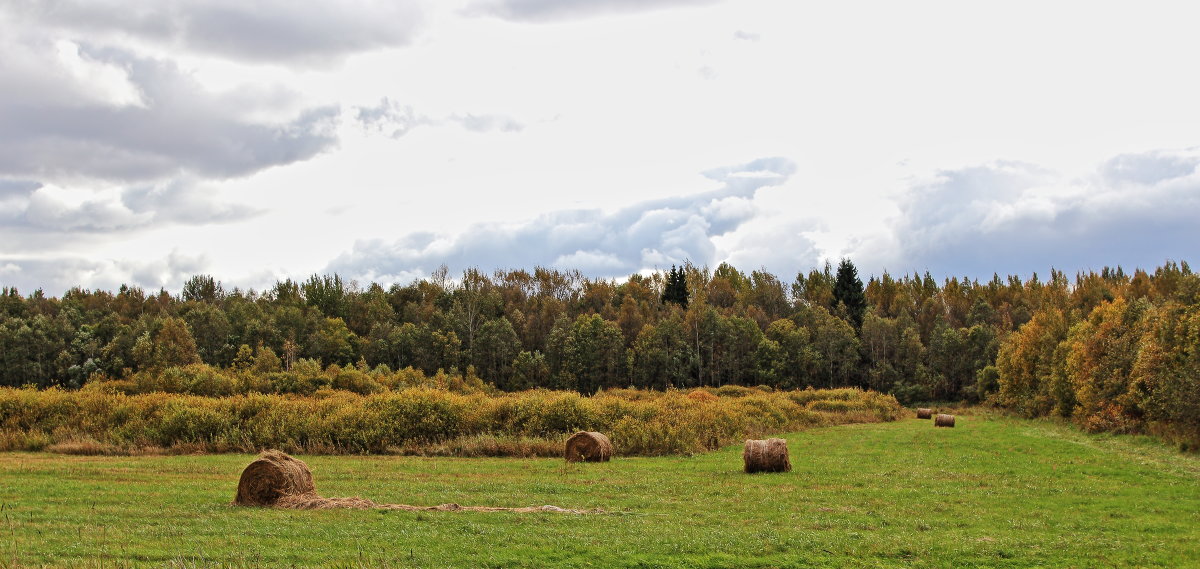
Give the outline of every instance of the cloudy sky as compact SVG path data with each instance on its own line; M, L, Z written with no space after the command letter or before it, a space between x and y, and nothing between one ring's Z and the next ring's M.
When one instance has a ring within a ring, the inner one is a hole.
M192 274L208 273L230 286L262 288L281 278L331 272L362 282L407 283L437 268L578 268L591 277L622 277L683 262L770 270L788 281L798 272L848 255L865 274L922 272L975 277L1159 265L1166 260L1194 261L1200 234L1200 96L1198 10L1186 2L797 2L793 0L507 0L302 2L225 0L0 0L0 284L58 294L72 286L113 289L122 283L175 290Z

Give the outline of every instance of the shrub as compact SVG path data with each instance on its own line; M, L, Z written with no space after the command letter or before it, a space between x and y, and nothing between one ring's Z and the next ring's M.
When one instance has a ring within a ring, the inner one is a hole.
M819 411L824 411L838 413L843 413L866 410L866 406L860 401L849 401L837 399L823 399L810 402L807 406L808 410Z
M819 397L806 406L795 403L797 393L768 393L752 388L733 397L718 397L707 390L655 392L612 389L587 398L573 392L538 390L507 394L459 393L425 386L362 395L346 390L318 388L309 395L251 394L219 398L163 392L129 395L112 388L119 380L77 391L0 388L0 450L54 450L67 453L163 452L252 452L265 448L314 453L380 453L384 452L519 455L545 455L568 435L581 429L608 433L619 455L692 454L772 433L834 423L889 420L902 416L903 410L891 396L855 390L840 391L831 399ZM181 385L209 380L206 369L185 367L170 376ZM357 377L371 377L367 372L353 370ZM280 371L281 378L303 376ZM352 370L336 370L339 376Z
M756 392L753 389L736 385L724 385L716 389L716 395L723 397L744 397Z
M718 401L719 397L718 396L703 390L696 390L691 392L687 395L688 399L695 401L706 402Z

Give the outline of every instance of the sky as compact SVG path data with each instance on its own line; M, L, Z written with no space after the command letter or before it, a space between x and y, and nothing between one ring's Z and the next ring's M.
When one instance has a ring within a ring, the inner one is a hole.
M498 0L380 1L0 0L0 285L58 295L72 286L113 290L122 284L177 291L192 274L210 274L230 287L263 289L277 280L336 272L348 281L409 284L445 264L451 272L542 267L579 270L589 277L620 279L681 264L771 271L788 283L799 272L850 257L862 276L919 272L988 280L991 276L1159 266L1167 261L1194 261L1200 237L1200 34L1194 33L1200 6L1186 2L798 2L794 0Z

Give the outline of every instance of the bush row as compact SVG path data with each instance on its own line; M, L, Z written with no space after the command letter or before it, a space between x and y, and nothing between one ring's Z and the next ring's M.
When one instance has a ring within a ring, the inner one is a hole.
M892 396L853 389L772 392L727 386L720 389L658 392L625 389L604 391L588 398L573 392L538 390L504 394L462 393L427 387L415 387L367 395L323 388L310 396L251 394L217 398L165 393L131 395L103 390L70 391L0 388L0 450L44 450L81 453L195 452L254 452L267 447L293 452L337 454L380 453L485 454L545 455L575 430L597 430L609 434L620 455L690 454L769 434L825 425L896 420L905 412Z

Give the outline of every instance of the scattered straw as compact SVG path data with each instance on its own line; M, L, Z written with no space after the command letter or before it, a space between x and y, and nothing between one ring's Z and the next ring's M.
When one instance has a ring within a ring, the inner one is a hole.
M304 462L277 450L269 450L264 452L242 472L234 504L244 506L268 506L280 508L309 510L314 509L369 509L415 511L461 511L535 513L543 512L577 514L590 514L607 513L602 509L583 510L562 508L550 505L523 507L462 506L454 503L433 506L417 506L402 504L381 504L361 497L343 498L326 498L317 494L310 469Z

